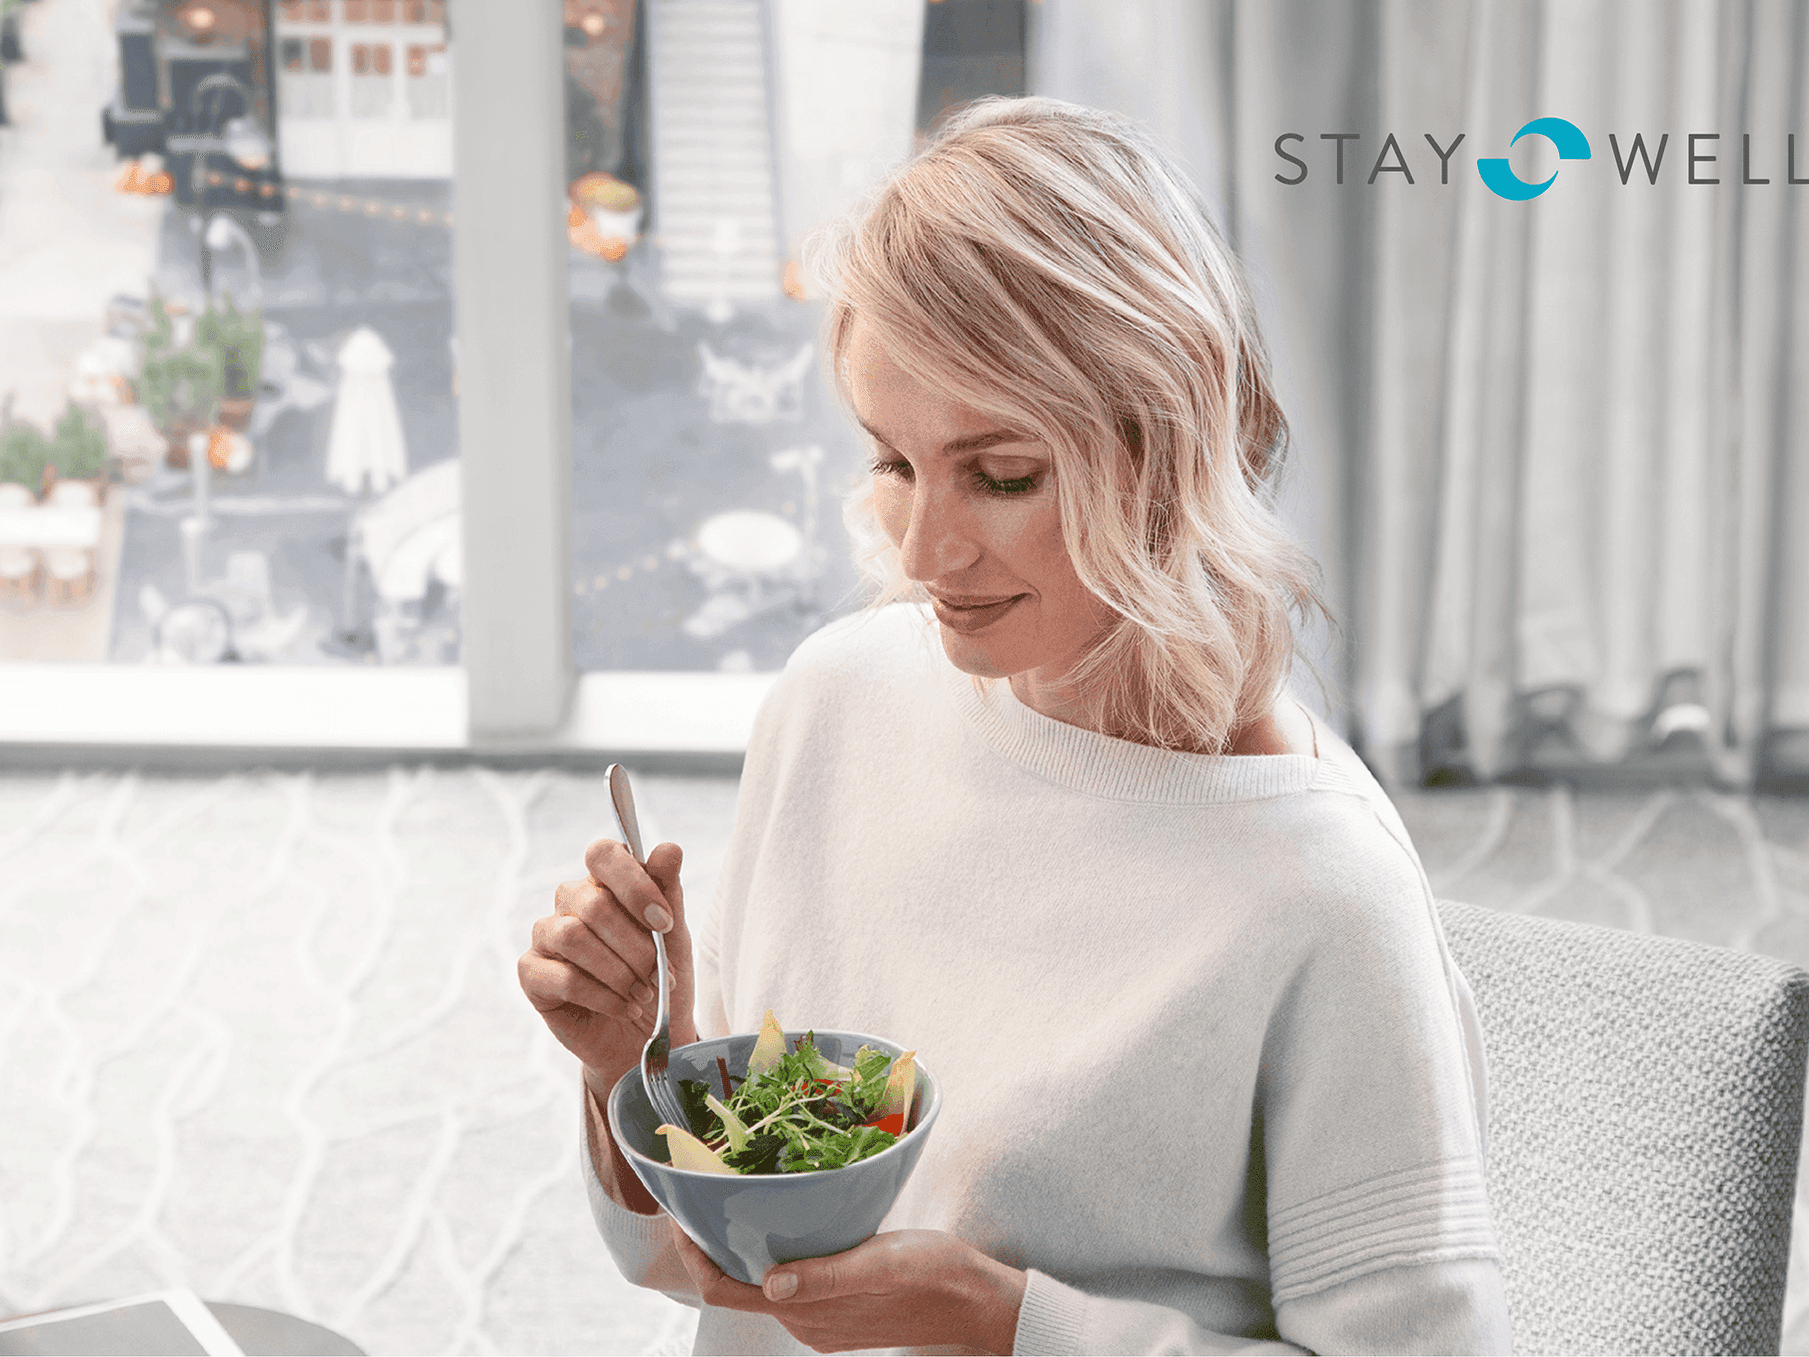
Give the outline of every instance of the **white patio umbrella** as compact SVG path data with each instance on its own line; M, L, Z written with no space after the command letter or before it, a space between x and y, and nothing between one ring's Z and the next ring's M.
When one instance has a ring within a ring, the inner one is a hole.
M379 494L407 475L407 458L402 428L389 375L394 356L380 336L370 327L360 327L343 343L337 356L341 372L328 442L327 477L349 493L357 494L366 489Z
M335 484L365 501L407 477L406 447L389 374L394 355L378 334L370 327L359 327L342 345L337 356L341 373L328 440L327 476ZM357 599L358 522L356 512L347 534L340 630L335 638L338 648L348 653L367 651L373 641L368 629L359 625Z

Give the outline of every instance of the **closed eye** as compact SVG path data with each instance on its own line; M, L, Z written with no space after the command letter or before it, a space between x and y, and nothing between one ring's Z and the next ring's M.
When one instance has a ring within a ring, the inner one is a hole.
M1029 475L1003 480L997 480L983 471L976 471L976 480L980 487L989 493L1001 495L1018 495L1028 493L1036 488L1037 480L1035 476Z
M1006 497L1026 494L1036 489L1040 480L1035 474L1005 479L995 478L983 470L975 468L973 482L976 488L987 494ZM914 480L914 470L908 460L877 457L870 463L869 469L875 476L890 476L906 482Z

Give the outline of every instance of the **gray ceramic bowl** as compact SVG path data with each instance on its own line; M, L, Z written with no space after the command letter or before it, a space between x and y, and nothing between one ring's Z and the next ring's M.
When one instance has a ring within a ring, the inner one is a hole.
M668 1163L664 1137L654 1134L661 1121L647 1101L638 1065L619 1081L608 1098L607 1115L612 1133L647 1190L727 1275L756 1286L775 1263L844 1252L874 1235L914 1168L940 1109L940 1093L934 1078L918 1063L908 1133L896 1144L874 1156L842 1168L809 1173L733 1176L675 1169ZM743 1077L757 1036L749 1033L702 1041L670 1052L669 1077L705 1079L714 1090L721 1084L715 1059L722 1056L734 1077ZM832 1062L848 1065L862 1044L899 1056L904 1050L895 1043L859 1033L817 1030L817 1049ZM794 1049L803 1032L787 1032L788 1049Z

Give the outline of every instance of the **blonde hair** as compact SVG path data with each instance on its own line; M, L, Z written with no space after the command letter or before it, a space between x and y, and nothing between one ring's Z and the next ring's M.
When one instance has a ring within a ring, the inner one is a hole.
M921 152L810 242L807 264L830 299L822 348L846 404L845 354L856 319L871 328L900 367L971 406L1033 434L1050 448L1064 539L1078 577L1118 618L1067 679L1097 729L1155 747L1224 752L1234 731L1269 712L1284 686L1297 644L1290 614L1325 613L1316 564L1286 533L1274 509L1272 488L1287 436L1251 302L1235 259L1212 227L1196 189L1138 126L1118 116L1043 98L982 100L949 121ZM897 552L878 525L870 477L844 507L862 571L876 587L872 606L924 593L903 576Z

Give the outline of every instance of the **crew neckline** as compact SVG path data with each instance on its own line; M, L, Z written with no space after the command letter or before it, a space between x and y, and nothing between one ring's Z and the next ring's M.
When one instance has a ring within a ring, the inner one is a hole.
M1104 799L1148 803L1203 804L1263 800L1308 790L1318 775L1329 743L1319 719L1304 703L1297 703L1312 724L1316 754L1210 755L1160 749L1092 731L1051 718L1021 703L1006 680L986 680L983 694L970 676L950 664L938 643L935 648L945 684L957 707L990 749L1043 781Z

